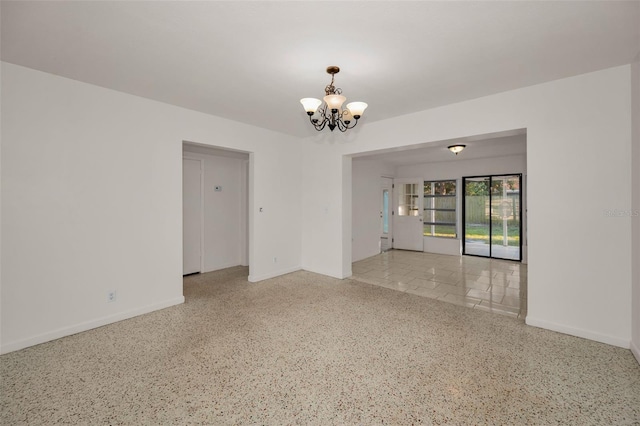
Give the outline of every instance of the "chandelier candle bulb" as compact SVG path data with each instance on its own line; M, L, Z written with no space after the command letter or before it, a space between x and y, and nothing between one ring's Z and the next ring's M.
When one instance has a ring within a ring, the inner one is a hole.
M324 102L315 98L303 98L300 101L308 116L311 123L318 132L327 127L332 131L337 128L342 132L355 127L368 105L363 102L350 102L343 111L342 106L347 98L341 94L342 90L334 86L334 81L335 75L341 70L336 66L328 66L326 72L332 76L330 84L325 87L325 93Z
M339 95L329 95L324 97L324 100L327 105L327 106L333 113L337 113L341 108L343 103L346 101L346 97Z
M364 110L367 108L368 104L363 102L352 102L348 104L347 103L347 108L356 120L360 118L363 114Z
M300 100L300 101L308 115L312 115L316 112L318 108L322 103L323 102L319 99L313 98L304 98Z

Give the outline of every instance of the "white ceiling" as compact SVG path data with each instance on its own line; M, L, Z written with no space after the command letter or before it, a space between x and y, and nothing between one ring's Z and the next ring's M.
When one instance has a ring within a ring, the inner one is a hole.
M422 144L417 146L396 148L392 149L366 153L355 156L355 161L366 161L371 160L381 162L395 167L406 165L467 160L485 158L492 158L519 155L526 155L526 129L515 130L497 133ZM456 144L465 144L465 149L457 155L453 154L447 147Z
M145 2L127 1L105 2L1 2L1 60L297 136L315 135L298 100L303 97L321 97L330 77L324 72L328 65L339 65L342 70L335 80L348 99L369 102L362 124L473 98L631 62L640 49L640 1L627 2L545 2L531 1L509 2L354 2L350 1L252 2Z

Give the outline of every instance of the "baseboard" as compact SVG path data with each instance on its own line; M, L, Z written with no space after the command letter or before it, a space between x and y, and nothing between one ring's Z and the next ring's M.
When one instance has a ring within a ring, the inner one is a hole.
M200 273L206 273L216 271L233 267L238 266L248 266L246 265L242 265L238 263L232 262L224 264L213 266L214 267L203 268L203 271Z
M299 266L283 269L273 272L265 274L259 275L249 275L248 280L250 282L257 282L272 278L301 270L302 268Z
M562 333L603 343L628 349L630 348L630 341L623 339L611 336L593 332L577 328L571 327L533 318L528 314L525 321L527 325L528 325Z
M630 348L632 353L635 357L638 363L640 364L640 349L636 344L636 343L632 341L630 345Z
M0 347L0 353L3 354L15 351L39 344L54 340L120 321L162 309L184 303L184 296L140 308L118 313L97 319L67 327L63 327L49 332L5 344Z

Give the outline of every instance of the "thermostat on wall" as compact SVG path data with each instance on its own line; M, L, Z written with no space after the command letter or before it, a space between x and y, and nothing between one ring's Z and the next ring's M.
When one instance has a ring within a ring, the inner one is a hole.
M222 190L222 186L215 186L215 191L217 192L221 192Z

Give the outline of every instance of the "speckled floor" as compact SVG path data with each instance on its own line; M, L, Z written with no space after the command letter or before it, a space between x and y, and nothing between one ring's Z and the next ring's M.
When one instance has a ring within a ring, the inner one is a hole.
M307 272L298 272L255 284L246 282L247 268L232 269L185 278L185 304L5 355L0 358L0 424L165 425L256 425L380 425L440 424L543 425L640 425L640 367L628 350L526 326L521 321L352 280L338 280Z

